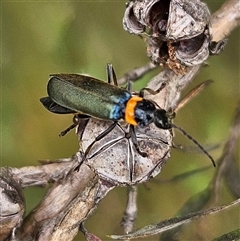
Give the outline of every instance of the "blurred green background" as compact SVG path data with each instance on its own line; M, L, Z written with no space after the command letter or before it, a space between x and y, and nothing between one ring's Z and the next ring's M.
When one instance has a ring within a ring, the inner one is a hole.
M106 80L105 63L113 63L116 72L119 77L133 68L141 66L148 62L145 52L145 44L139 37L126 33L122 27L122 19L125 8L125 1L10 1L1 3L2 11L1 35L2 45L1 52L2 56L1 93L1 166L19 167L39 164L37 160L69 157L78 150L78 141L73 131L62 139L57 136L59 132L70 125L72 120L71 116L54 115L44 109L38 99L46 95L46 86L49 74L54 73L86 73L101 79ZM230 36L224 51L220 55L209 58L209 66L204 68L188 88L188 91L202 81L208 79L213 79L214 83L188 104L179 112L175 120L175 124L182 127L203 145L223 143L227 137L239 96L239 85L240 53L239 49L240 33L238 28ZM139 184L139 195L138 202L139 208L136 226L138 227L172 217L188 198L205 188L213 176L215 170L211 168L205 172L175 183L159 184L148 182L147 187ZM116 188L108 194L92 217L88 221L86 225L89 230L106 241L106 234L121 233L120 222L126 204L126 188ZM204 237L211 239L225 232L230 231L239 226L239 217L237 211L233 209L189 225L184 234L185 240L191 240L191 231L197 233L199 228L205 232ZM169 179L173 176L211 164L204 154L188 153L173 149L172 156L157 179ZM46 190L41 188L29 188L25 190L28 212L40 201ZM217 205L230 202L233 198L223 184ZM135 90L142 87L160 70L155 70L149 74L135 85ZM177 132L175 143L187 146L192 146L191 142ZM207 1L212 12L216 11L224 1ZM210 152L216 160L222 154L222 148ZM82 234L75 240L83 240ZM158 236L150 238L158 241Z

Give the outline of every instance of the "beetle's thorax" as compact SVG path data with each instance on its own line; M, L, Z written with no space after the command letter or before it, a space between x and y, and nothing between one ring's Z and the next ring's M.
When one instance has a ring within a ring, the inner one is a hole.
M151 101L144 99L141 100L143 101L139 101L136 105L135 110L135 119L138 125L143 126L147 126L153 122L154 118L154 112L156 111L156 107L155 106Z
M126 105L125 112L125 121L130 124L135 125L146 126L153 122L154 118L154 113L156 109L155 105L150 101L146 100L141 97L137 96L132 96L128 101Z

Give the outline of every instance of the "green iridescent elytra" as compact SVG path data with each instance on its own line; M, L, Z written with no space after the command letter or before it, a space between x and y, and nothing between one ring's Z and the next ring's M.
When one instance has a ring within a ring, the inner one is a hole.
M49 96L54 102L63 107L85 114L101 119L114 120L118 120L122 118L124 114L123 111L125 108L126 102L131 98L131 94L126 90L89 76L74 74L53 74L48 82L47 91Z

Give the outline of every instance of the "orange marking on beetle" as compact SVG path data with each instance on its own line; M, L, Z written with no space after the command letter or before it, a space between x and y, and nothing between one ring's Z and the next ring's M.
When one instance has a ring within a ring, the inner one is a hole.
M128 101L126 105L125 114L125 121L130 124L135 125L137 125L137 123L134 117L135 117L134 114L135 108L137 104L137 102L142 101L142 98L138 96L132 96Z

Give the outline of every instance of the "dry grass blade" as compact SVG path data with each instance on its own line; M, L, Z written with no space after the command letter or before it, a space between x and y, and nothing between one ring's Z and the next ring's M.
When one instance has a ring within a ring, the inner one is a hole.
M184 106L185 106L186 103L196 96L206 87L210 84L214 82L211 80L207 80L203 82L198 85L190 91L187 95L182 98L182 99L179 103L177 107L175 108L174 112L176 112Z
M115 239L131 239L147 237L161 233L167 230L175 228L181 225L189 222L195 219L209 215L215 214L223 210L234 206L240 203L240 199L238 199L233 202L229 204L220 206L218 207L209 209L205 211L192 213L182 217L177 217L162 221L154 225L149 225L137 230L137 231L131 233L126 235L109 235L110 238Z

